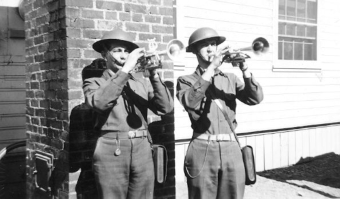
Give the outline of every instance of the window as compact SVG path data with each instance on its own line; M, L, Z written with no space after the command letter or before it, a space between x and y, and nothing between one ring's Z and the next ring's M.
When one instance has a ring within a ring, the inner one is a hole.
M310 61L317 60L317 0L279 0L279 8L278 31L278 60L308 60Z

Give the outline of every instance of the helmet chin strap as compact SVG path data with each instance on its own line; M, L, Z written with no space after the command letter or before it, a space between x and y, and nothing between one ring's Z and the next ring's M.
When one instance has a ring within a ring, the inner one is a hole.
M107 51L106 56L107 58L108 56L108 61L112 62L115 66L116 65L123 67L124 64L122 64L115 59L109 51Z
M206 64L208 65L212 62L208 60L207 60L202 56L200 52L197 52L197 54L202 61Z

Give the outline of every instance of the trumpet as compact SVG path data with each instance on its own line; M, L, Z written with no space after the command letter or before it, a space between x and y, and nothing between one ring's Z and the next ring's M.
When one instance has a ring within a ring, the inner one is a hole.
M144 72L147 70L152 70L158 68L162 68L162 64L160 60L159 56L163 55L167 55L172 61L177 61L181 60L184 56L185 52L185 47L183 43L180 40L176 39L172 39L167 43L166 50L160 51L155 51L155 49L150 50L143 56L137 61L137 65L134 69L134 72ZM150 47L151 46L156 44L149 44L149 49Z
M244 60L250 58L252 58L251 57L243 52L244 51L251 51L256 55L260 55L266 53L269 49L269 43L265 38L261 37L260 37L258 38L257 38L253 41L251 46L242 48L236 49L235 48L233 52L227 52L222 59L222 62L232 63L233 66L238 66L238 63L246 61Z

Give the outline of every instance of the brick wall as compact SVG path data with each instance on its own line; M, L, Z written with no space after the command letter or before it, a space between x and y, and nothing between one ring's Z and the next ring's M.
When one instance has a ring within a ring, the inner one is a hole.
M58 157L64 157L65 143L67 139L69 119L68 118L69 96L66 48L66 31L60 25L64 19L62 17L64 4L61 1L55 0L46 1L40 0L26 0L25 5L26 53L27 68L26 66L26 117L27 139L27 198L46 198L48 194L35 188L34 171L36 169L35 160L35 154L40 151L52 154L56 159L54 166L63 159L62 163L67 160ZM67 179L67 169L58 173L59 178L56 177L52 179L60 181L51 181L50 183L59 185L54 187L59 188L61 194L67 195L67 189L62 179ZM53 188L52 192L57 191Z
M155 39L158 44L158 50L164 50L168 41L173 38L173 0L133 1L120 1L108 0L104 1L88 0L26 0L25 5L26 51L27 71L26 85L27 92L27 135L28 139L27 160L27 198L43 198L47 196L35 189L34 182L35 155L36 151L43 151L54 155L54 168L50 182L52 194L57 198L76 198L77 194L87 198L94 198L96 193L91 170L91 161L92 149L95 139L88 125L91 125L91 112L83 105L84 100L82 89L82 73L85 67L90 65L94 59L99 58L99 54L92 50L92 43L101 38L104 32L116 28L121 28L134 36L136 43L143 47L148 47L148 39ZM169 160L168 177L165 184L157 184L155 188L155 198L175 198L175 175L174 132L174 116L159 117L151 114L148 119L152 135L155 143L164 144L168 150ZM173 93L173 66L171 61L164 57L161 73L162 78ZM86 69L99 69L92 66Z

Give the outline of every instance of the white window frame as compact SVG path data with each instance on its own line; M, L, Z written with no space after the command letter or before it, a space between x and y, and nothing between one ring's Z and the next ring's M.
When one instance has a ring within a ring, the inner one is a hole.
M320 56L320 46L321 40L319 39L320 37L320 30L319 26L320 20L320 16L319 12L320 8L320 0L317 1L318 5L317 6L317 25L316 23L317 31L317 39L316 60L279 60L278 57L278 48L279 32L278 34L279 28L279 4L279 0L274 0L273 7L273 61L273 72L311 72L320 73L322 69L321 67Z

